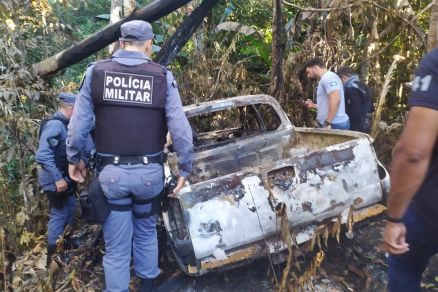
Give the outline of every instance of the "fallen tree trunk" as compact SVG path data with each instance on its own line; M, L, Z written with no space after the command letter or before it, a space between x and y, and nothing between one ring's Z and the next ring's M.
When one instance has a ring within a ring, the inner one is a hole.
M67 49L48 58L35 65L38 75L42 77L49 77L55 74L59 71L71 65L76 63L98 51L117 40L120 36L120 26L125 22L138 19L152 22L174 11L192 0L157 0L142 8L118 22L105 28L94 34L77 44L72 46Z
M166 66L175 58L178 53L195 31L201 24L203 20L217 3L220 0L204 0L190 15L178 28L171 38L170 38L164 43L155 60L156 62Z

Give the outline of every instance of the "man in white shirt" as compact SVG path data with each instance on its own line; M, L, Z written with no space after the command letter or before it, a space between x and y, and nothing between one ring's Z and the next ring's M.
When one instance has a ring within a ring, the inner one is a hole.
M319 58L314 58L305 63L305 69L307 77L312 81L319 80L317 91L317 103L315 104L312 100L308 99L305 104L307 108L312 108L317 109L317 121L322 128L349 130L350 126L350 122L348 116L345 111L345 106L344 91L342 82L336 74L326 69L324 62Z

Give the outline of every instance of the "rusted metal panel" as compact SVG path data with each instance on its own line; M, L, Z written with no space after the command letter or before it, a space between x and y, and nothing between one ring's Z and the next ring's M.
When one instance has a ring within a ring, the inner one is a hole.
M264 178L268 178L273 188L274 206L284 201L289 208L288 215L291 227L318 222L337 215L353 206L359 208L381 201L382 192L378 175L376 161L370 159L369 140L355 140L354 142L323 150L256 167L250 172L240 172L210 180L201 184L187 187L180 197L182 206L186 213L189 233L198 259L212 255L216 247L226 250L250 243L277 232L277 221L274 211L268 203L269 192L268 187L264 182ZM281 170L289 171L289 175ZM260 218L262 229L258 223Z
M216 255L200 260L199 268L192 266L188 266L186 272L193 275L201 275L206 273L209 271L221 270L245 264L257 258L263 257L269 254L277 254L286 250L287 247L278 235L274 235L253 243L249 246L245 246L222 254L220 256ZM297 244L301 244L310 241L315 236L315 232L321 228L333 228L333 224L332 226L326 224L320 225L311 224L301 228L297 228L295 233ZM386 211L386 207L380 204L376 204L353 212L352 217L354 222L357 223L379 215ZM342 218L342 223L347 223L347 218L346 217Z
M215 258L206 259L201 262L201 268L206 271L219 268L228 265L235 264L242 261L249 260L256 258L260 253L263 249L258 245L255 245L230 253L226 255L224 254L224 258L217 259Z
M275 211L278 206L287 205L287 215L291 229L297 230L296 236L298 244L310 239L320 223L343 214L344 218L352 206L357 209L372 205L382 200L382 196L388 184L388 177L383 183L378 171L379 165L368 135L349 131L297 128L293 127L277 102L271 97L264 95L231 98L187 107L186 112L189 117L243 105L258 104L268 104L273 107L279 116L281 124L275 131L265 132L261 135L236 139L230 143L196 152L194 173L189 179L190 183L181 192L178 199L173 200L168 216L165 216L165 225L168 230L175 253L177 257L183 253L180 266L184 266L198 264L198 274L212 269L233 264L252 257L251 251L267 248L272 253L284 248L279 239L271 240L279 235L279 224ZM176 157L171 157L169 166L175 168L177 164Z

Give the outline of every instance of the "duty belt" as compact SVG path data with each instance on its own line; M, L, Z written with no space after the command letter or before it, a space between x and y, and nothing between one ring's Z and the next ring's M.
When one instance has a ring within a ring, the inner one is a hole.
M97 162L98 166L102 168L107 165L110 164L118 166L119 165L130 165L141 164L158 163L162 164L166 161L167 157L166 153L162 152L162 153L152 156L144 155L126 156L128 155L118 156L107 156L97 155Z

